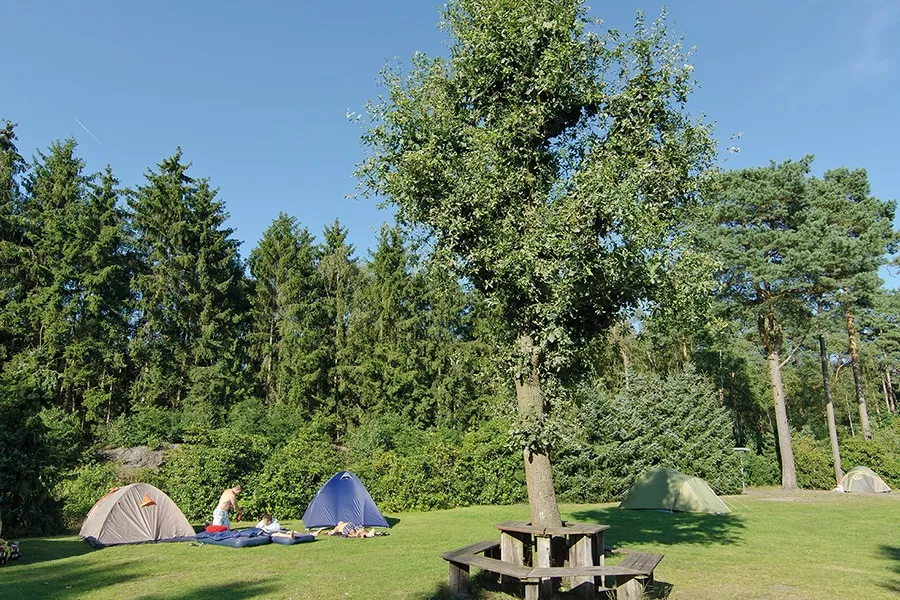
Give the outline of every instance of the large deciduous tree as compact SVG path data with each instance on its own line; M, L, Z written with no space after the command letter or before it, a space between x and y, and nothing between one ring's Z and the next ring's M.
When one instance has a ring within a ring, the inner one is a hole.
M369 104L370 125L362 138L370 153L357 170L367 193L383 197L396 206L399 220L430 233L436 258L457 268L501 315L513 367L532 523L551 527L560 523L550 463L549 404L559 396L557 382L574 371L576 349L614 323L622 309L633 306L655 288L660 251L669 237L678 208L694 194L712 151L706 126L689 119L683 110L692 85L690 64L661 21L648 26L640 14L633 35L598 34L581 0L457 0L446 5L443 22L451 37L450 58L429 58L416 53L409 74L386 70L387 98Z

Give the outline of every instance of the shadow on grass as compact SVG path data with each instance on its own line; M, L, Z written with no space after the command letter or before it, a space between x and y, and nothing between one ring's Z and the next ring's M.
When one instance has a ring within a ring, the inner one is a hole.
M398 518L385 516L385 519L388 523L389 527L393 528L396 524L400 523L401 519Z
M615 507L585 510L577 510L570 513L574 521L606 524L610 526L605 536L605 545L624 548L630 544L659 544L663 545L686 544L733 544L741 540L745 526L742 518L734 514L718 515L695 513L670 513L664 512L620 509Z
M520 585L501 585L497 576L491 573L474 570L471 580L469 599L474 600L486 600L488 592L492 595L502 592L510 596L520 598L524 597L524 587ZM674 586L669 583L657 580L648 586L643 597L650 600L667 600L670 596ZM441 583L429 594L419 597L420 600L452 600L448 583ZM559 600L574 600L582 598L580 592L563 592L557 591L552 598ZM609 591L606 596L597 593L597 600L616 600L616 591Z
M5 600L24 600L52 598L56 600L75 600L99 589L148 578L147 565L137 559L105 566L94 563L70 562L60 562L50 568L42 567L26 568L15 570L0 569L0 588L3 592L0 596ZM191 586L190 582L179 581L163 591L140 596L142 600L236 600L271 597L275 591L276 585L264 582L231 583L216 585Z
M18 567L49 561L57 560L85 554L94 551L87 543L79 539L67 538L33 538L21 540L20 544L21 558L8 562L4 569L13 570Z
M158 594L141 596L141 600L240 600L258 597L266 598L271 596L275 589L275 585L263 582L249 582L245 583L233 583L218 585L211 585L183 590L170 590Z
M52 598L56 600L73 600L99 588L117 584L140 578L139 566L135 560L106 567L93 564L69 563L60 563L49 569L44 568L39 571L32 569L22 569L17 572L11 571L0 571L0 587L4 590L3 599L33 599Z
M890 570L895 574L900 575L900 546L893 546L883 545L879 547L879 554L887 560L891 561ZM893 578L881 585L889 590L900 594L900 578Z

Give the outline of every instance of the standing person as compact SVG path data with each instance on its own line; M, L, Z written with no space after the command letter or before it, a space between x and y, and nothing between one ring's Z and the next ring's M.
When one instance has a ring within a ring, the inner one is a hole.
M224 526L230 529L229 510L233 509L237 520L241 520L243 513L237 503L237 497L242 491L242 485L238 483L232 487L224 490L216 507L213 512L213 524L216 525Z

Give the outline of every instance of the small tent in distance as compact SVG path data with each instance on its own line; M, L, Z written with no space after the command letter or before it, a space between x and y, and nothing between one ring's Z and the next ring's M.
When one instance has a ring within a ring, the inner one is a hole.
M670 468L657 467L649 470L634 483L621 503L619 508L678 511L683 512L698 512L716 514L722 514L732 512L703 479L681 473Z
M180 541L194 536L193 528L176 504L164 493L152 485L144 483L136 483L119 488L114 488L96 503L89 512L81 528L80 536L92 546L98 548L112 545L170 541Z
M891 493L891 488L875 472L868 468L863 466L856 466L844 475L840 482L840 486L845 492L860 493Z
M342 471L331 477L318 491L301 519L307 528L334 527L341 521L351 522L365 527L390 527L363 484L354 474L348 471Z

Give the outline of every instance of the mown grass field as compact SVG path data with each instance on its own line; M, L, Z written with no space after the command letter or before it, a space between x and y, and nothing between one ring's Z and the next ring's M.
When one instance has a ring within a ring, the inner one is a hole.
M324 539L292 546L271 545L240 549L183 543L115 547L94 551L75 537L21 539L23 558L0 568L0 599L211 599L282 598L311 599L446 599L448 566L438 555L444 551L499 535L492 525L508 519L528 519L527 506L461 508L445 511L389 515L395 522L389 536L369 539ZM875 600L900 598L900 493L877 496L771 490L755 490L742 496L724 498L735 511L727 516L698 515L619 510L613 505L562 505L565 519L610 524L606 545L665 553L651 597L677 599L752 599L785 600L839 598ZM482 588L475 596L487 600L513 598L500 592Z

